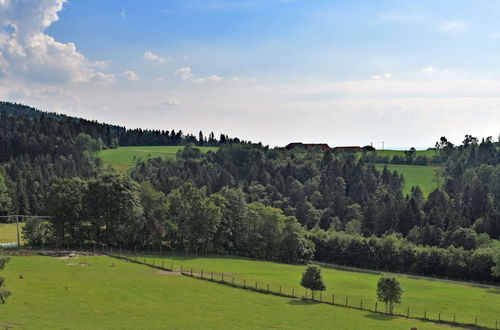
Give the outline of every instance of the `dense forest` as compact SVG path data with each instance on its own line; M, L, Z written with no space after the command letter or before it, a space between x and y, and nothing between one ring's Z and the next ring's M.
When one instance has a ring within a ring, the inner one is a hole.
M438 162L444 166L445 184L425 197L417 186L407 196L402 193L403 177L386 169L378 171L365 154L360 157L353 153L316 150L284 150L232 139L222 134L218 140L212 132L206 137L200 132L197 138L180 132L135 130L57 115L27 115L35 110L13 111L20 106L4 103L0 105L0 161L5 180L0 173L0 213L48 214L54 217L48 222L29 221L23 233L32 246L75 246L105 243L112 246L165 248L179 251L200 252L229 251L254 257L286 260L309 259L394 271L485 281L497 281L491 270L498 261L500 242L500 153L498 144L490 137L480 140L467 134L462 144L455 146L443 136L435 145ZM154 158L138 162L129 175L120 175L103 167L95 151L119 145L188 145L173 159ZM190 145L219 145L218 151L204 154Z

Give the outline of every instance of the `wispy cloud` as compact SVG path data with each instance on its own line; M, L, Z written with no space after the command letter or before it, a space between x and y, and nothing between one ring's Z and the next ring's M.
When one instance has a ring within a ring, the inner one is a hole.
M204 77L195 77L190 67L184 67L179 69L175 72L175 76L181 77L184 80L200 83L207 82L220 82L225 79L224 78L215 74Z
M170 60L170 58L168 57L163 57L155 54L150 51L146 51L148 52L145 52L142 58L142 59L147 60L158 63L164 63Z
M125 6L124 8L123 6L120 12L120 16L124 19L126 19L128 17L125 10Z
M141 79L139 75L132 71L128 70L124 72L123 71L122 76L131 81L140 81Z
M439 32L453 34L457 34L462 33L466 31L468 27L467 23L463 21L448 21L440 24L436 27Z

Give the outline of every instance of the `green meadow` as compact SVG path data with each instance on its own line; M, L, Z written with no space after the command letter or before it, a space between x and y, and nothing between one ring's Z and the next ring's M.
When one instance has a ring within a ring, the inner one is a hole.
M101 150L98 155L102 159L104 163L111 166L120 172L126 172L129 168L133 166L136 161L140 159L156 158L160 157L165 159L170 158L175 158L178 151L183 149L185 146L134 146L130 147L121 147L114 149ZM216 151L218 147L196 147L204 153L211 151Z
M254 329L274 328L293 329L409 329L413 327L420 329L436 329L444 327L432 323L387 316L356 310L319 304L247 291L183 276L169 274L149 267L106 257L81 257L73 259L34 256L30 257L13 257L1 275L6 278L6 286L12 293L6 304L0 306L0 327L13 328L58 329Z
M8 224L0 223L0 243L10 243L17 242L17 236L16 223L10 223ZM20 225L20 229L21 231L22 224ZM20 232L21 237L22 233Z
M395 156L405 157L405 150L377 150L373 151L367 152L368 154L375 153L381 156L387 156L391 158ZM423 157L432 158L432 157L437 155L437 151L435 150L416 150L415 153L415 157L421 156ZM358 152L359 156L363 154Z
M429 193L443 184L443 177L438 174L443 168L439 166L425 166L411 165L375 164L376 168L381 171L386 165L389 170L398 172L399 174L403 175L405 182L403 188L403 193L408 194L413 186L420 186L424 196L428 196Z
M420 279L403 276L398 276L404 290L403 303L396 308L396 312L406 315L409 307L410 316L421 317L425 314L428 319L453 321L454 317L457 322L474 324L476 316L479 325L495 328L495 323L500 317L500 288L496 289L430 279ZM234 275L236 285L244 284L254 287L256 283L259 289L266 289L269 283L270 290L279 292L280 286L283 293L295 293L298 297L306 294L303 288L298 285L305 266L299 265L292 265L270 262L231 258L177 257L165 257L154 261L158 265L164 261L164 266L178 270L182 267L185 272L193 271L198 274L203 270L205 278L211 276L211 272L216 272L214 277L220 281L223 272L225 281L231 282ZM323 299L330 301L333 297L336 303L345 303L347 296L349 305L360 307L362 299L364 308L375 309L376 295L375 291L379 275L365 272L355 272L322 267L323 277L328 290L322 294ZM378 311L385 309L383 303L378 303ZM146 258L147 263L153 263L152 258Z

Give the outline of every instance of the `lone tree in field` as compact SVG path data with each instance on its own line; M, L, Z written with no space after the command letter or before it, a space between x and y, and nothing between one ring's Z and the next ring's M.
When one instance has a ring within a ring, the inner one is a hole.
M321 274L321 269L316 265L308 265L304 272L300 283L303 287L312 291L312 298L314 301L314 295L315 291L325 291L326 287L323 281Z
M5 303L7 299L11 294L10 292L2 288L4 284L4 278L0 276L0 304L4 304ZM1 248L0 249L0 270L2 270L5 266L9 260L9 259L5 254Z
M377 286L377 296L378 300L384 302L386 305L386 313L387 311L387 306L389 306L389 311L392 315L393 311L394 304L398 304L401 303L402 299L403 290L397 278L391 275L383 274L379 280Z

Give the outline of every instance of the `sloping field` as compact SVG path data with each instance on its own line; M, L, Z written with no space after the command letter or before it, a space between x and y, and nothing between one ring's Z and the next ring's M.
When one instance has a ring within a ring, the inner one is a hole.
M105 257L82 257L74 259L58 259L50 257L35 256L31 257L14 257L2 273L6 278L6 286L13 294L5 305L0 306L0 327L60 329L64 328L79 329L257 329L268 328L301 329L409 329L414 326L419 329L435 329L443 328L435 324L390 317L356 310L318 304L304 303L300 301L242 290L195 279L163 273L148 267Z
M120 172L126 172L128 168L132 166L138 159L156 158L158 157L165 158L175 158L178 151L184 148L184 146L134 146L130 147L120 147L116 149L109 149L100 151L99 155L105 164L109 164ZM216 151L218 147L197 147L204 153L211 151Z
M405 151L403 150L377 150L375 151L367 152L368 154L375 153L382 157L387 156L391 158L395 156L405 157ZM419 156L431 158L437 155L437 152L434 150L416 150L415 153L415 157L419 157ZM359 155L363 155L360 152Z
M5 243L10 243L17 242L17 238L16 223L12 223L6 224L0 223L0 244ZM21 229L22 223L21 225L20 223L20 231ZM21 231L20 234L21 236Z
M443 177L439 176L439 172L443 168L439 166L429 166L407 165L394 165L390 164L386 165L380 164L375 164L376 168L380 171L382 171L385 165L391 171L395 171L403 175L405 182L403 188L403 193L406 194L410 192L412 187L418 185L421 189L425 197L426 196L435 189L439 187L443 184Z
M495 328L496 322L500 317L500 289L478 287L474 285L460 284L436 280L399 277L404 290L403 303L396 308L396 312L406 315L409 307L410 316L421 317L425 314L428 319L453 321L454 317L457 322L474 324L476 316L479 325ZM204 258L166 257L160 260L156 259L157 266L163 259L165 266L170 268L173 262L174 269L180 269L182 264L183 270L189 272L191 268L198 273L203 269L206 277L211 276L211 272L219 272L215 276L220 280L221 272L225 273L225 280L231 282L234 275L235 282L241 284L245 279L247 286L254 286L256 281L259 288L266 288L269 283L271 291L278 291L281 285L282 292L290 293L293 288L298 295L304 295L304 290L299 284L302 272L306 267L278 263L228 258ZM370 306L373 310L376 299L376 285L380 275L358 272L352 272L327 268L323 268L323 277L328 290L323 293L323 299L331 301L333 293L336 301L343 304L348 296L350 306L360 306L361 298L365 307ZM383 305L379 303L379 310L384 309ZM153 260L148 258L149 264Z

